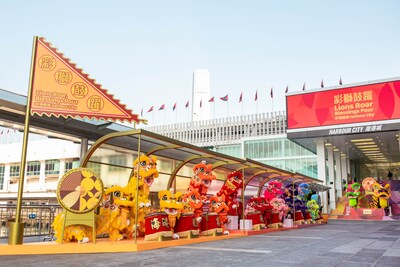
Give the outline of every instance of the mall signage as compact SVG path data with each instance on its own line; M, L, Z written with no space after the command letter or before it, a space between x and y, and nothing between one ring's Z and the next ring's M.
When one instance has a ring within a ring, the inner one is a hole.
M395 107L400 107L400 80L394 80L390 81L380 82L321 91L290 95L286 96L287 102L287 122L288 130L293 130L314 127L328 126L369 122L376 122L400 119L400 109Z

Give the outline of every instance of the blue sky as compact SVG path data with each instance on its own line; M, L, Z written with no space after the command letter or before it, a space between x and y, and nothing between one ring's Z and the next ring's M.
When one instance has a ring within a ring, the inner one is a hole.
M143 108L150 125L186 121L188 116L184 106L187 100L191 99L192 77L194 69L209 69L211 81L211 95L219 99L215 102L216 117L223 117L227 115L226 103L219 100L223 95L229 94L229 116L241 115L241 106L238 102L239 96L243 91L243 114L251 114L263 112L285 110L285 89L288 84L290 92L301 91L304 82L308 90L319 88L322 78L326 87L336 86L341 76L344 84L367 81L400 76L400 1L339 0L333 1L284 1L255 1L213 0L193 1L188 0L150 1L10 1L0 0L2 41L0 45L0 88L26 95L28 87L32 42L35 35L44 37L124 104L138 114ZM154 115L146 112L152 105L155 110ZM156 111L163 103L166 107L166 111ZM258 89L258 106L253 100ZM172 105L177 102L177 111L172 112ZM274 98L269 97L271 86L274 91Z

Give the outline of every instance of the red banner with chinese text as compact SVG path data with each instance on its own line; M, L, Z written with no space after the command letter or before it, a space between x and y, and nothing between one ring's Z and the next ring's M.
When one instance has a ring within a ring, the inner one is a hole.
M323 91L286 96L287 104L288 129L294 129L310 127L344 124L386 120L399 119L400 115L400 81L385 82L324 91Z

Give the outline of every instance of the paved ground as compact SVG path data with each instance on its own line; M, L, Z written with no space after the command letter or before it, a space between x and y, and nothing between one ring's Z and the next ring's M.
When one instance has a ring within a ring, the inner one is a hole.
M341 221L330 220L328 224L324 225L293 230L219 241L202 243L186 246L174 247L142 252L93 254L18 256L1 256L0 261L0 266L116 266L230 266L247 266L251 267L262 266L325 266L400 266L400 221Z

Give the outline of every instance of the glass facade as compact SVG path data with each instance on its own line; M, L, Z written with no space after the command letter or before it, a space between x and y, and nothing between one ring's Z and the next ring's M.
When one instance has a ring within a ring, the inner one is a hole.
M39 176L40 174L40 162L38 161L32 161L27 163L27 170L26 175L29 176Z
M308 150L287 139L286 136L279 135L281 136L260 138L261 137L243 139L243 144L216 147L214 151L240 158L248 158L285 170L292 172L297 172L313 178L318 178L317 167L317 156Z
M292 172L297 172L313 178L318 178L317 167L317 156L308 150L287 139L286 136L278 136L276 137L249 139L245 139L243 142L243 154L244 158L250 158L272 166Z

